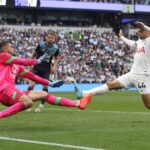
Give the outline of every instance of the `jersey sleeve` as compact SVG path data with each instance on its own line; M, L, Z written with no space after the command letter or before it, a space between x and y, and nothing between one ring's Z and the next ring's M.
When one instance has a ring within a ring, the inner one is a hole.
M56 52L55 55L56 56L60 55L59 54L59 49L58 48Z
M58 45L55 44L54 47L56 50L56 51L54 56L58 56L59 54L59 50Z
M27 66L34 65L38 64L38 61L33 59L27 59L13 56L9 54L5 53L1 53L0 56L0 63L7 65L11 64L15 64Z
M27 70L21 66L20 66L18 74L19 77L21 77L27 73L28 72L30 71L28 70Z
M39 43L35 50L36 55L39 53L40 49L40 45Z
M38 58L41 56L42 56L41 47L41 43L39 44L38 45L34 51L35 53L35 57Z
M49 82L48 80L44 79L43 78L39 76L34 74L31 72L27 70L22 67L21 66L18 74L18 76L21 78L26 78L36 82L36 83L40 83L40 84L48 86Z
M38 55L41 51L41 44L38 44L38 45L35 50L35 53L38 58L39 56Z
M122 41L130 47L132 48L136 48L136 44L137 46L136 41L130 40L126 38L123 36L121 36Z

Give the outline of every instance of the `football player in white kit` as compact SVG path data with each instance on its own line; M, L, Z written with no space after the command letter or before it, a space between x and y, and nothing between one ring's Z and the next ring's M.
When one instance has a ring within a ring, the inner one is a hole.
M139 92L140 93L145 106L146 107L150 109L150 28L143 23L141 22L136 22L135 25L139 28L138 33L139 40L136 41L130 40L124 37L122 32L120 29L119 36L123 41L126 44L130 47L135 50L135 52L133 64L131 69L130 72L127 73L121 76L116 79L105 84L99 87L97 87L87 91L81 91L78 86L79 85L75 84L75 89L77 98L79 98L83 97L87 94L91 93L93 95L104 94L111 90L124 88L135 87Z

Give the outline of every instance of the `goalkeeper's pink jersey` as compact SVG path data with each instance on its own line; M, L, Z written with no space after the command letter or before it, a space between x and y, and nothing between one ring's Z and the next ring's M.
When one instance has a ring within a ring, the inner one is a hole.
M0 92L5 86L9 85L11 88L11 86L15 86L15 82L16 76L20 76L22 78L27 78L38 83L48 86L49 82L49 81L40 77L36 75L35 75L22 67L22 65L24 66L28 66L37 64L38 63L37 60L30 59L26 59L12 56L12 55L5 53L0 53Z
M12 83L13 87L15 84L15 80L16 76L20 73L21 67L21 66L14 64L8 65L0 64L0 91L7 85L9 84L10 86Z
M15 57L7 53L0 53L0 91L5 87L3 86L9 85L13 85L14 87L15 83L15 80L16 76L20 74L21 75L25 70L21 65L27 66L37 64L37 60L28 59L18 58L20 57Z

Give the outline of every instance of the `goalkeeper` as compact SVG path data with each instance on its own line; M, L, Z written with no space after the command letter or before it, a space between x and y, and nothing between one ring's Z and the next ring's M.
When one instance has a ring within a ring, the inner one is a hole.
M90 102L91 98L91 95L89 94L84 98L80 100L74 101L69 100L69 99L58 97L55 96L47 93L47 92L39 90L24 91L20 90L15 87L15 82L16 76L20 77L21 78L26 78L42 84L46 86L50 86L55 87L60 86L64 83L61 81L55 82L51 82L36 75L24 69L21 65L27 66L32 65L38 64L42 62L44 58L40 58L37 60L29 59L25 59L13 56L15 52L15 50L11 43L7 41L4 41L0 43L0 72L1 76L0 81L0 102L4 105L9 107L0 112L0 119L13 115L19 112L29 108L32 107L34 101L36 101L39 99L41 99L45 101L50 104L71 107L76 107L82 110L85 109L86 105Z

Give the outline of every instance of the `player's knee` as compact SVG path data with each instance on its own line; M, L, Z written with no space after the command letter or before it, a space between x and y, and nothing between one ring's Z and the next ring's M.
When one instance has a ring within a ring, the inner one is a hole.
M30 107L32 107L33 103L32 99L26 95L22 95L19 100L20 101L24 103L27 108Z
M44 91L43 90L42 94L44 98L48 95L48 92Z
M110 91L111 90L116 90L122 88L121 84L116 80L114 80L109 82L108 81L107 85Z
M27 108L28 108L32 107L33 103L33 101L31 100L26 100L28 101L24 102Z
M107 85L109 89L110 90L114 88L114 85L112 81L111 81L107 83Z

